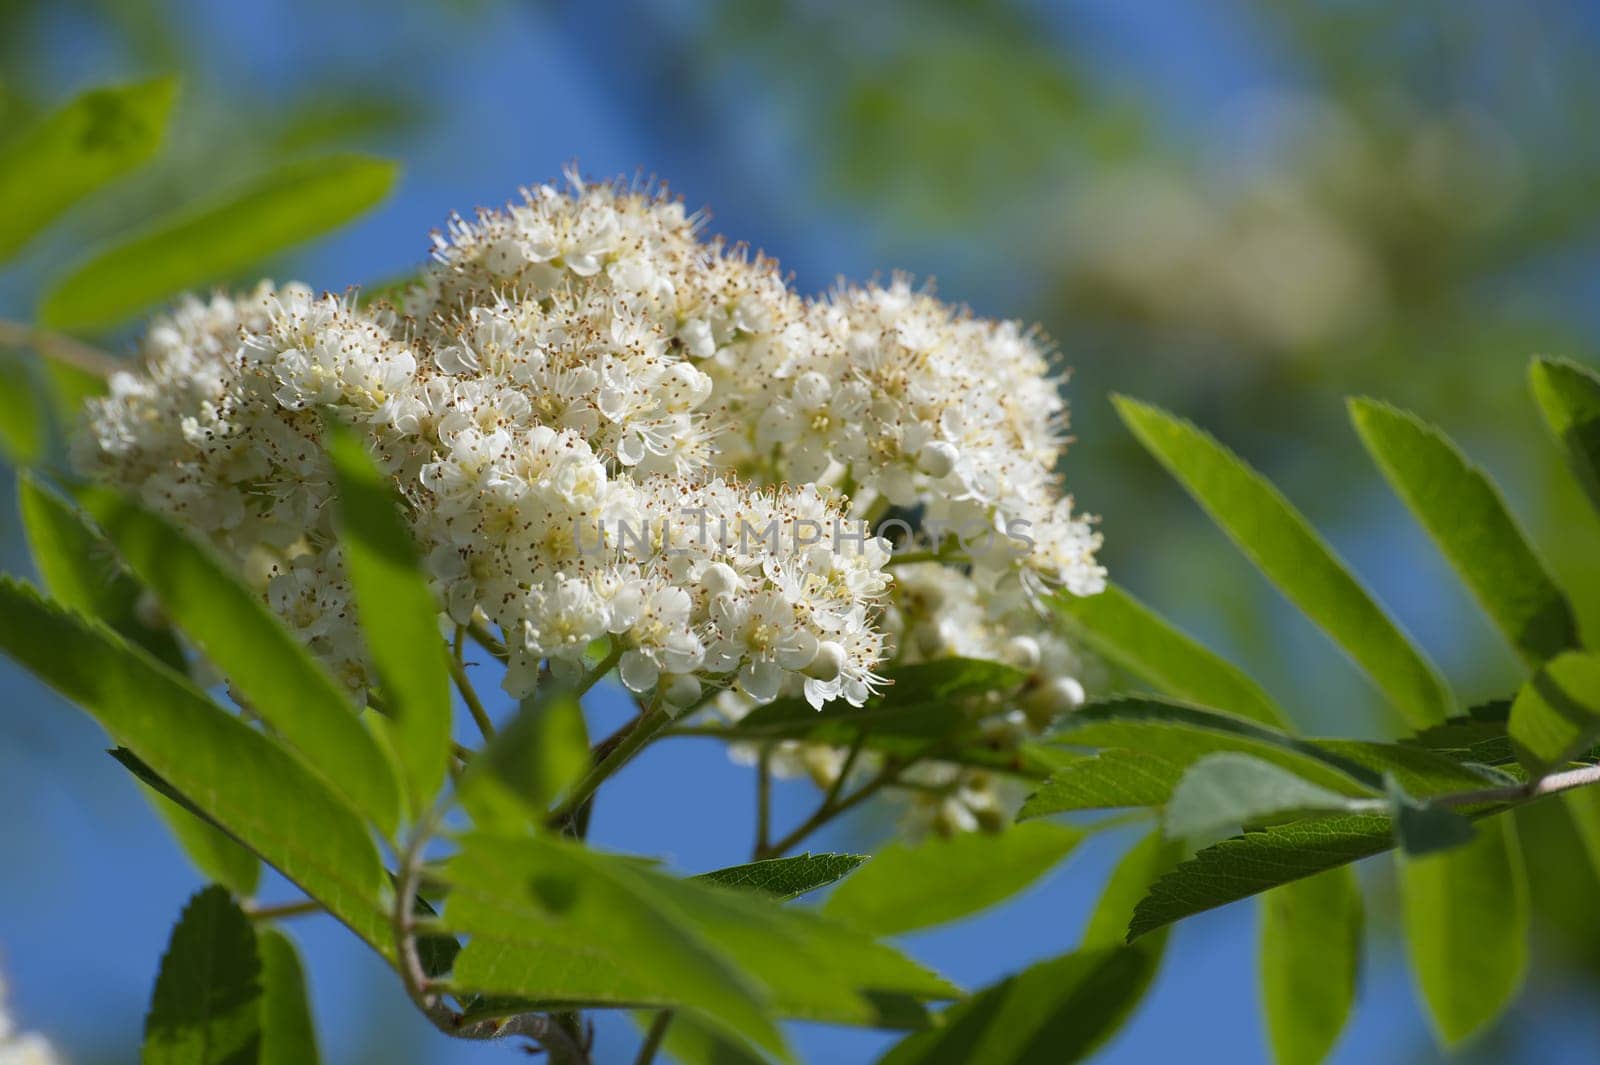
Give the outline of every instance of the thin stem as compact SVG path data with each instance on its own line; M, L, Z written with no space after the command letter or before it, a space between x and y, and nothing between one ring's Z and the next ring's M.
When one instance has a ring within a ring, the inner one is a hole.
M6 319L0 319L0 346L30 348L48 357L96 376L107 377L125 367L123 362L100 349L64 334Z
M884 564L885 569L903 565L926 562L935 562L965 564L971 561L970 556L962 552L954 552L939 550L918 550L893 554Z
M248 907L245 912L250 919L256 921L270 921L326 912L324 906L319 901L307 899L296 902L270 905L260 905Z
M502 662L508 661L509 653L504 643L498 639L480 622L473 620L467 626L467 633L481 647Z
M842 800L825 801L817 807L813 814L788 834L757 855L758 859L780 856L787 852L829 821L851 809L893 782L906 766L901 764L893 764L886 767L873 779Z
M567 797L550 815L549 824L556 828L568 821L572 816L598 789L607 780L625 765L671 721L671 717L655 704L636 719L626 733L620 737L610 751L603 756L578 783Z
M1555 794L1600 782L1600 765L1586 765L1575 769L1550 774L1525 783L1451 794L1434 798L1435 803L1455 807L1524 800Z
M492 739L495 734L495 728L491 719L469 678L465 666L454 654L449 660L450 669L456 685L462 696L478 728L486 740Z
M623 649L619 646L613 646L602 660L589 672L583 678L575 689L577 695L581 696L587 692L617 665L623 653Z
M651 1065L655 1058L674 1016L674 1012L668 1008L658 1012L635 1059L635 1065Z
M772 745L764 745L761 750L757 770L757 828L754 854L758 856L765 852L769 846L772 784Z

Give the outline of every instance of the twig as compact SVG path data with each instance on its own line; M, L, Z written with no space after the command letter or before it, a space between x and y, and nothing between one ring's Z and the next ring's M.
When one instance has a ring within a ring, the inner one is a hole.
M495 734L495 727L483 704L469 678L465 666L457 656L453 655L449 658L450 670L456 686L477 726L486 741L492 739Z
M319 901L307 899L296 902L271 905L259 905L246 907L245 912L250 919L256 921L270 921L325 912L324 906Z
M64 334L6 319L0 319L0 346L29 348L58 361L99 377L107 377L125 367L124 363L100 349Z
M658 1012L635 1059L634 1065L651 1065L664 1039L666 1032L674 1017L673 1010L664 1009Z

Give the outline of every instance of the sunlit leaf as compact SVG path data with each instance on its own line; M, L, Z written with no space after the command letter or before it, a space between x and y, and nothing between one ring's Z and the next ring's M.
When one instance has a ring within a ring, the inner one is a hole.
M997 833L960 833L948 839L933 837L918 844L892 843L829 896L823 908L823 914L876 935L894 935L955 920L995 905L1029 886L1065 858L1084 837L1082 830L1047 822L1032 822Z
M1355 799L1312 783L1280 767L1248 755L1222 751L1199 759L1185 772L1165 806L1165 825L1170 838L1212 835L1238 826L1317 813L1350 813L1382 808L1382 799Z
M148 230L102 251L59 282L45 296L39 310L40 321L54 329L99 330L122 323L153 304L190 288L228 281L272 255L336 229L381 201L395 184L399 169L391 162L359 155L339 155L288 164L220 200L157 222Z
M1569 466L1595 506L1600 508L1600 375L1590 368L1565 360L1535 359L1530 368L1532 390L1549 428L1564 450Z
M1144 446L1170 471L1260 570L1362 668L1396 708L1421 726L1448 717L1454 702L1439 673L1373 599L1304 518L1273 485L1208 434L1156 408L1124 397L1116 398L1119 413Z
M89 90L20 136L7 140L0 152L0 201L6 208L0 215L0 259L2 263L77 201L148 160L160 146L177 89L176 79L166 77L130 85Z
M450 754L451 706L447 650L439 630L439 610L420 567L411 533L401 515L393 489L353 434L330 426L329 453L333 463L338 500L336 521L365 644L376 668L394 717L393 739L404 770L414 809L423 810L444 779Z
M157 977L146 1021L142 1065L238 1065L259 1060L262 1031L262 968L253 927L223 887L212 886L192 897L173 931Z
M1423 525L1514 649L1528 662L1535 665L1578 643L1577 628L1570 606L1530 547L1496 487L1481 470L1469 464L1453 443L1438 430L1410 414L1382 403L1364 399L1350 401L1351 417L1365 445L1393 487Z
M1326 1059L1348 1019L1355 998L1364 922L1361 893L1354 869L1341 867L1279 887L1263 895L1260 922L1260 981L1268 1040L1275 1065L1316 1065Z
M11 578L0 578L0 649L51 687L92 714L115 740L124 745L176 791L310 895L380 952L389 953L392 936L386 907L379 901L386 876L370 836L356 813L292 754L215 704L180 677L100 624L69 613Z
M1522 687L1512 705L1508 729L1518 759L1535 775L1551 771L1588 749L1600 735L1600 655L1574 651L1561 654L1540 667Z
M279 931L270 928L260 931L257 944L261 962L263 991L261 1005L262 1034L259 1065L321 1065L302 965L293 943Z
M1466 846L1423 858L1403 858L1400 864L1400 885L1408 953L1433 1028L1443 1044L1450 1048L1487 1027L1510 1005L1521 985L1527 961L1530 914L1528 893L1513 819L1504 817L1480 824L1477 838Z
M1115 665L1151 683L1168 695L1200 705L1228 711L1271 725L1284 725L1286 716L1258 684L1237 667L1183 633L1120 587L1111 585L1095 596L1056 595L1051 603L1088 645Z
M884 1009L896 996L949 997L954 990L944 981L853 929L753 893L669 876L634 860L604 854L547 836L492 836L473 832L443 872L452 888L443 914L446 928L470 937L455 966L450 983L464 989L549 1003L585 1003L692 1009L727 1032L770 1050L780 1045L766 1018L772 1013L792 1018L879 1026L896 1022Z
M1121 945L1122 932L1134 903L1155 876L1176 860L1176 848L1154 833L1135 845L1117 866L1091 918L1082 944L1077 951L1033 966L977 993L944 1011L936 1028L910 1035L880 1059L879 1065L951 1065L969 1062L991 1065L1064 1065L1086 1059L1123 1025L1142 999L1160 963L1165 937L1152 937L1132 946Z
M517 713L480 752L457 786L461 800L480 827L511 827L518 824L542 825L553 802L591 766L591 754L579 700L572 692L547 683L535 696L524 699Z
M392 835L398 821L400 796L392 767L380 747L363 725L350 698L265 603L261 595L242 584L236 568L161 517L137 507L118 494L102 489L81 489L76 495L132 570L158 598L163 609L228 680L232 688L316 770L385 833Z

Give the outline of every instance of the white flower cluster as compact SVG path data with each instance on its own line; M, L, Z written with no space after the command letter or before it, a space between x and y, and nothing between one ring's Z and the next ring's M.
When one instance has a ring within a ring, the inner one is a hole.
M4 977L0 975L0 1065L58 1065L59 1059L50 1043L41 1034L18 1031L12 1019L6 1011L6 985Z
M1048 586L1090 595L1103 585L1094 530L1058 486L1065 407L1037 336L956 312L901 280L807 301L793 292L772 262L699 235L700 220L656 190L572 180L569 191L541 185L509 208L455 221L435 239L434 262L397 307L264 284L245 296L187 300L145 335L142 371L115 375L108 397L93 402L77 455L85 468L207 536L261 582L267 600L357 692L369 681L330 518L331 479L321 441L329 418L356 425L403 499L442 609L458 626L496 626L508 653L507 690L525 695L543 673L574 675L594 641L608 639L626 686L680 708L734 684L748 703L801 692L816 707L838 697L860 706L901 635L918 646L908 654L1022 654L999 615ZM989 642L928 641L894 591L888 544L860 528L892 507L919 508L928 526L960 534L962 571L938 564L902 568L946 574L988 611Z

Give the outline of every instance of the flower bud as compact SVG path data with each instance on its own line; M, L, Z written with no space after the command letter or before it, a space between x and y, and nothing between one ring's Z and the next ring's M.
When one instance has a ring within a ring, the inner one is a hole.
M947 476L954 470L959 454L956 448L948 442L936 440L926 443L919 451L917 457L917 467L924 473L933 478L942 478Z
M802 670L805 675L820 681L827 682L835 680L842 670L846 660L844 648L838 643L833 641L822 641L818 646L817 654L809 665Z
M677 674L663 677L660 690L663 701L670 711L692 705L700 699L702 692L702 686L700 680L692 674Z

